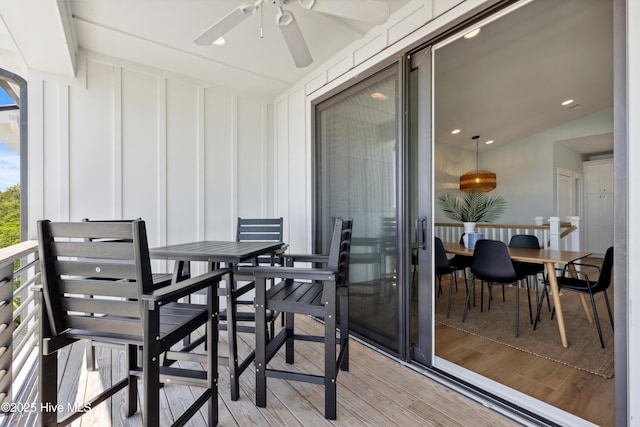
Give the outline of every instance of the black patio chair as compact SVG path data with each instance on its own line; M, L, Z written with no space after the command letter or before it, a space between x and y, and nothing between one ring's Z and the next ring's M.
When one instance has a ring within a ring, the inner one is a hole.
M175 282L190 278L189 265L181 262L181 268L175 270L175 273L153 273L154 290L171 284L173 279ZM85 353L86 369L89 371L95 371L97 368L95 347L98 345L105 346L112 346L115 344L102 341L87 340L86 343ZM124 223L130 223L134 220L91 220L88 218L83 218L82 222L101 222ZM124 239L108 239L103 237L99 240L105 241L108 240L112 242L118 241L122 242ZM87 239L88 242L96 239ZM136 220L141 220L141 218L137 218Z
M335 223L329 255L287 255L287 267L259 267L253 270L256 280L256 405L265 408L267 395L266 389L268 377L319 384L324 384L325 392L325 418L336 419L336 380L339 369L348 370L349 317L348 280L352 227L352 219L338 219ZM294 340L320 342L324 344L325 366L323 375L317 375L268 368L268 363L282 346L286 343L285 359L288 364L294 364ZM294 314L310 315L324 320L324 336L313 336L296 334L294 330ZM267 340L266 331L266 313L270 310L283 313L285 320L285 326L271 341ZM324 264L324 268L301 268L293 267L294 262ZM270 279L283 279L267 291L265 282ZM336 328L339 314L340 335L336 340ZM335 351L338 344L339 352Z
M473 253L471 271L472 275L471 280L471 285L468 290L466 302L462 320L465 321L469 304L470 295L477 279L481 280L481 312L483 307L483 283L487 281L489 290L488 303L488 310L490 310L493 285L498 285L503 287L503 293L505 286L515 284L516 294L515 327L515 332L516 338L519 334L519 286L518 282L522 281L525 277L524 275L519 275L515 270L506 245L501 241L482 239L477 242Z
M103 341L120 344L124 352L126 376L79 406L80 410L58 420L57 411L41 411L39 425L67 425L82 415L87 407L92 408L125 388L125 415L130 416L137 411L137 379L142 377L144 400L143 419L146 426L160 426L159 401L160 385L165 382L205 389L176 421L176 425L182 425L205 405L209 425L217 424L217 321L218 301L214 293L221 278L228 270L218 270L155 289L150 261L144 221L56 223L44 220L38 222L39 255L42 273L42 285L35 289L40 305L39 385L39 407L58 407L58 351L79 340ZM186 336L203 326L209 350L208 354L197 354L188 349L179 359L197 362L192 368L161 366L160 360L163 353L181 350L174 347ZM206 305L179 304L178 300L201 289L209 289ZM142 361L137 360L140 347L142 351Z
M244 218L238 217L236 232L236 241L259 242L283 242L283 218ZM283 266L282 257L289 245L284 245L279 251L271 256L261 256L249 263L237 265L234 274L234 280L242 282L250 282L242 286L245 291L239 291L242 295L255 287L253 274L249 271L244 271L243 267L252 266ZM248 326L247 323L255 323L255 311L238 311L236 316L237 322L243 323L236 328L238 332L254 333L254 326ZM277 313L267 312L270 338L274 336ZM226 330L227 313L225 309L220 312L219 318L220 322L219 329ZM255 300L251 299L236 299L235 304L240 305L253 305ZM221 289L220 294L225 294L227 289Z
M558 289L575 292L582 294L589 295L597 330L602 348L605 347L599 319L594 297L594 294L603 293L612 329L614 329L614 322L607 291L611 284L611 280L613 267L613 247L608 247L601 267L590 263L577 262L572 265L566 265L563 269L557 268L555 269L563 274L557 275ZM574 267L589 267L598 270L598 277L596 281L591 280L585 271L575 270ZM534 324L534 329L536 328L541 306L545 295L543 294L541 300L538 305L536 320ZM552 318L555 312L555 307L552 316Z

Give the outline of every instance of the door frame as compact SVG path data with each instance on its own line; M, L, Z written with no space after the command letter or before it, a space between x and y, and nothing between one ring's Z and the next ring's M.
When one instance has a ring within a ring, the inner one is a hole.
M428 46L408 58L405 76L407 93L409 88L410 74L414 70L418 73L417 100L417 110L415 116L419 118L417 122L417 176L418 187L417 220L415 224L410 224L411 230L416 236L418 275L417 273L418 300L417 305L418 325L419 323L417 345L413 345L410 335L411 327L407 327L407 336L406 341L409 346L409 360L429 367L433 366L434 348L435 342L434 338L435 322L433 298L433 258L432 249L433 245L428 243L433 242L433 169L432 165L433 153L433 124L431 119L424 120L432 117L433 104L432 99L433 92L432 81L432 48ZM407 310L409 314L405 321L406 325L411 325L411 310ZM408 128L411 115L409 111L405 116ZM405 206L411 206L411 202L407 201ZM404 145L409 145L408 138ZM411 245L399 246L409 248ZM409 300L407 307L411 307ZM409 296L411 283L409 283Z

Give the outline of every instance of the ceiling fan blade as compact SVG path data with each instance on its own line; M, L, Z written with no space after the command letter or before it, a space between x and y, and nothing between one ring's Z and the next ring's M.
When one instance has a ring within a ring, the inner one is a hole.
M211 45L216 40L221 37L249 16L255 13L262 1L263 0L257 0L259 1L248 2L241 5L229 13L218 21L194 40L195 44L203 46Z
M382 24L389 18L389 5L385 2L374 0L298 0L299 4L306 9L349 19L377 24Z
M313 61L312 57L296 20L292 13L280 9L277 19L277 24L281 32L295 63L298 68L303 68L311 64Z

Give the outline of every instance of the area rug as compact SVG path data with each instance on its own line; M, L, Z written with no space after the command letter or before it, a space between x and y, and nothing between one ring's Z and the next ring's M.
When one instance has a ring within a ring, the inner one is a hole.
M443 294L436 299L436 322L443 325L547 359L551 360L607 378L612 378L614 373L614 352L613 333L602 294L595 296L605 344L605 349L601 348L595 323L589 324L577 294L566 292L561 295L561 299L569 345L568 349L562 346L555 316L553 320L545 302L539 322L535 331L530 323L526 292L521 289L520 296L519 325L519 336L515 338L515 287L506 288L506 303L502 301L501 287L495 287L491 310L487 310L487 290L485 285L485 303L483 312L480 311L480 295L478 281L476 285L476 306L469 309L466 321L462 323L462 318L466 295L464 287L464 279L459 278L459 291L453 290L450 318L446 317L449 280L447 276L443 280ZM535 293L531 290L533 316L535 317ZM613 292L610 288L608 292L611 303Z

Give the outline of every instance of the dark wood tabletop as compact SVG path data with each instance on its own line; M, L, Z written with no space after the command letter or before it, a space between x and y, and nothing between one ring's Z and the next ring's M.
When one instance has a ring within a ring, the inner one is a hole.
M149 250L151 258L178 261L175 268L174 277L179 277L180 264L193 262L224 263L231 267L243 262L257 262L258 256L273 255L287 244L280 242L220 241L195 241L197 242L184 243L152 248ZM229 280L224 280L223 292L218 291L218 296L226 296L226 326L229 351L228 364L229 362L231 399L235 401L239 399L239 377L252 363L255 357L255 351L251 351L249 355L243 359L238 357L237 340L238 327L237 322L237 310L238 298L253 289L255 281L249 283L237 288L233 268L229 273Z
M150 251L151 258L185 261L220 262L235 264L256 258L257 256L273 253L281 248L285 244L280 242L248 242L244 241L240 242L232 241L199 241L187 243L151 248Z

